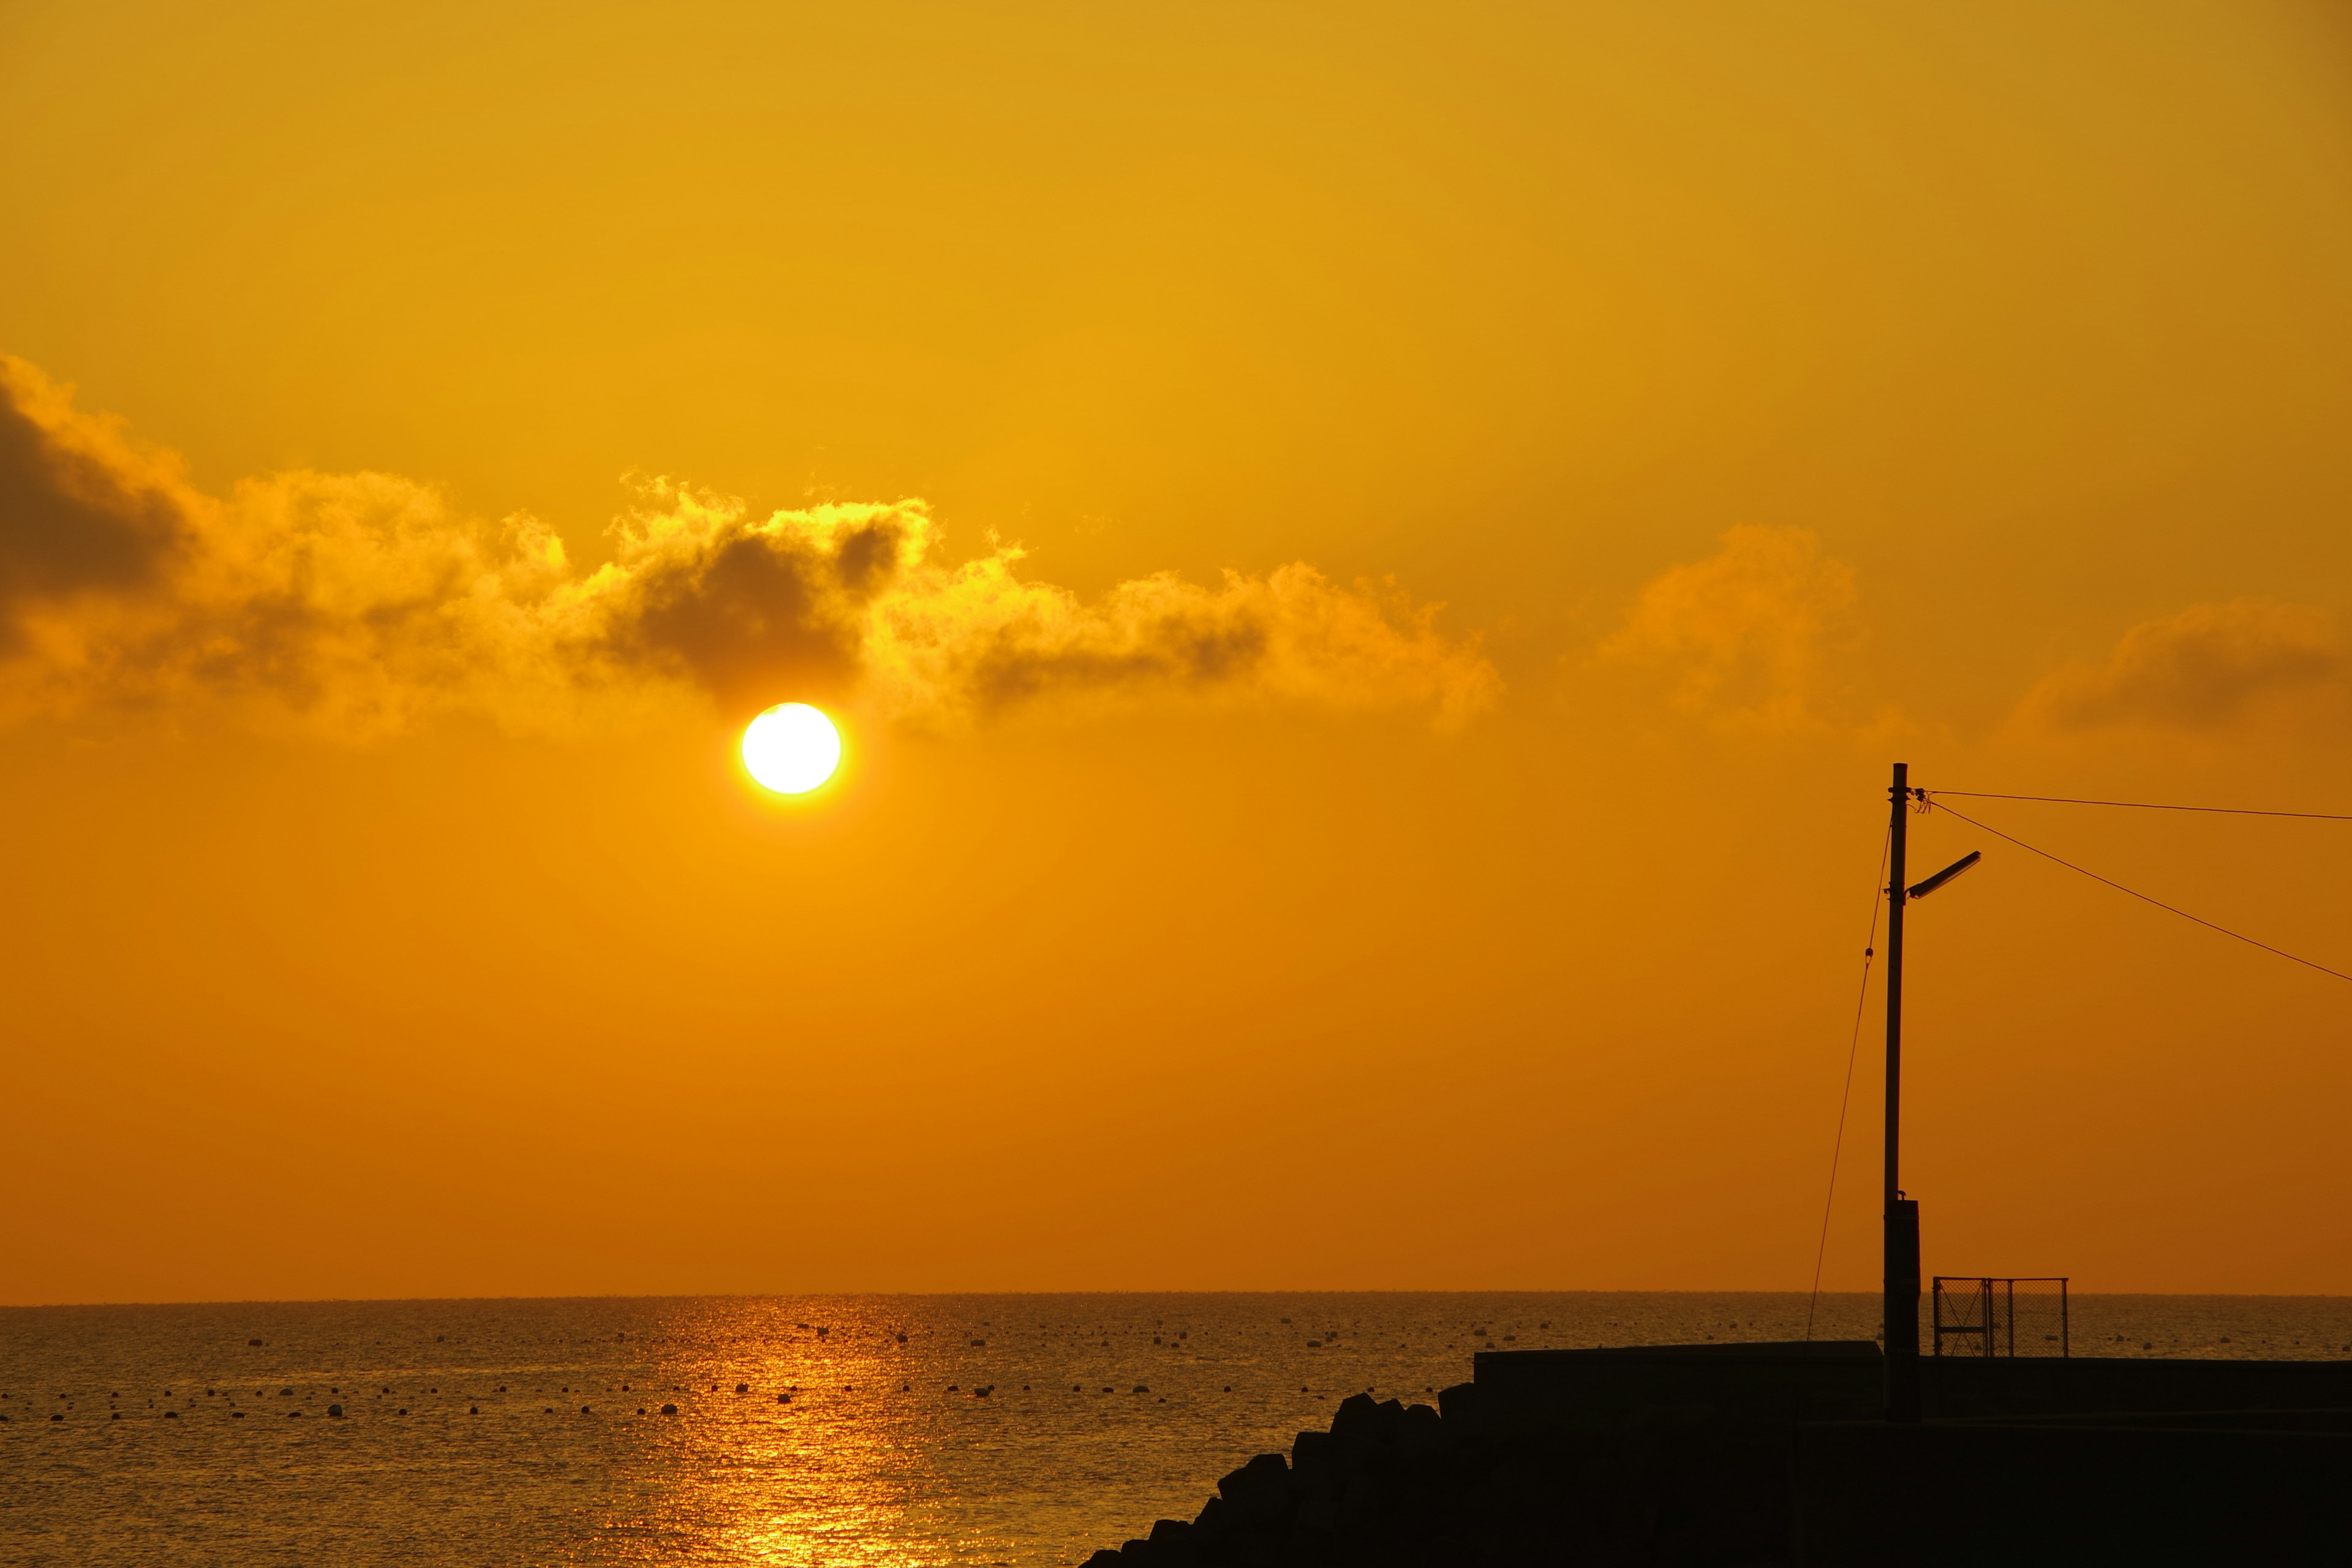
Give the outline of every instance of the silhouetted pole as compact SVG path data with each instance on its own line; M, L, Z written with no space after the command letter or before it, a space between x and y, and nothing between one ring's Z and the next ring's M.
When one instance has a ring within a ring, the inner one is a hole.
M1885 1415L1889 1422L1916 1422L1921 1415L1916 1329L1920 1273L1917 1205L1903 1196L1899 1178L1901 1030L1907 816L1910 800L1906 763L1894 763L1890 796L1888 958L1886 971L1884 1255Z

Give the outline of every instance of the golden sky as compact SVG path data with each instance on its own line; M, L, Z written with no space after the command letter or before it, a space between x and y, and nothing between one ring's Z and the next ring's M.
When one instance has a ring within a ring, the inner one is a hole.
M1811 1279L1892 760L1933 788L2352 810L2352 24L2316 0L1766 5L289 5L34 1L0 20L0 984L6 996L0 1300L804 1289L1370 1287L1803 1288ZM1916 868L1988 855L1914 918L1906 1163L1932 1272L2069 1273L2082 1290L2352 1291L2351 984L2211 934L1934 813L1915 821ZM1974 802L1970 815L2232 929L2352 971L2352 826ZM848 760L824 792L782 802L746 781L732 747L752 712L795 700L836 714ZM1827 1261L1832 1287L1874 1282L1877 1071L1865 1031Z

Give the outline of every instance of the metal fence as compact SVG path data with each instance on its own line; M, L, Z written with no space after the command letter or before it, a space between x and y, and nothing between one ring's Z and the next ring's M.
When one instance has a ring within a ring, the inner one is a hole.
M1933 1281L1933 1353L1938 1356L2065 1356L2069 1355L2067 1278L2017 1279L1936 1277Z

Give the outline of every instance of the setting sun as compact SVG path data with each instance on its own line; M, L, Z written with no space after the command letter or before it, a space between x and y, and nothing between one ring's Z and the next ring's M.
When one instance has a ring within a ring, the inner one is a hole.
M757 782L773 793L798 795L815 789L834 774L841 757L841 742L837 730L824 712L805 703L786 703L761 712L745 730L740 745L744 765Z
M2352 1560L2352 0L1444 4L751 0L0 0L0 1537L7 1561L327 1562L359 1568L571 1562L1012 1568L1584 1563Z

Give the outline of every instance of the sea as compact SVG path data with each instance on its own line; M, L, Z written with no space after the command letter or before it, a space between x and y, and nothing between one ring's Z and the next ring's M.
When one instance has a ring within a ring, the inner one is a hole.
M1223 1472L1328 1420L1349 1394L1423 1402L1470 1376L1476 1351L1805 1337L1868 1338L1877 1327L1874 1295L1602 1293L1120 1294L436 1300L0 1308L0 1563L13 1566L492 1564L1066 1565L1201 1507ZM2069 1304L2067 1350L2075 1354L2352 1359L2352 1298L2075 1296Z

